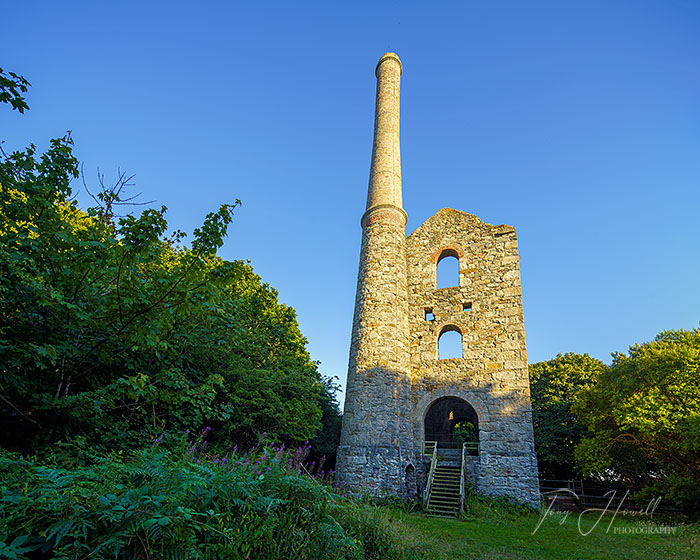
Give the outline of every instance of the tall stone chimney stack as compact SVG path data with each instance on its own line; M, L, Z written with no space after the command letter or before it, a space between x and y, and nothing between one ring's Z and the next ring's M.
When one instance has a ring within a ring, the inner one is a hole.
M397 54L387 53L380 58L376 68L377 85L374 130L374 137L367 204L367 210L379 205L390 205L402 209L401 171L400 142L399 134L400 126L400 79L402 71L402 66Z
M341 441L338 451L337 479L345 481L350 490L367 491L375 495L401 494L403 460L402 450L410 445L405 407L400 405L409 401L409 334L405 228L407 216L402 206L399 124L401 61L395 53L387 53L381 57L376 68L377 83L373 146L366 211L361 220L363 230Z

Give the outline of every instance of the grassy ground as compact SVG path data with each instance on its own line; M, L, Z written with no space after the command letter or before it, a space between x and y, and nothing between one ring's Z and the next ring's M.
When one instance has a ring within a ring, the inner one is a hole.
M494 511L475 512L460 520L427 517L421 514L391 511L392 524L405 540L419 543L416 548L419 557L428 560L448 559L511 560L531 559L564 560L600 560L604 559L627 560L687 560L700 557L700 530L697 525L676 527L675 534L649 533L675 524L658 521L651 527L648 519L615 517L609 529L611 516L571 513L567 516L556 513L546 516L537 529L542 515L523 511Z

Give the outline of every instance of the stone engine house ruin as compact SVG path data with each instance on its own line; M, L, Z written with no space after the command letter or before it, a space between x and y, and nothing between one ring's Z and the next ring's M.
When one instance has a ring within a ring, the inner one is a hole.
M454 514L461 505L465 484L469 483L480 492L507 496L532 505L539 504L538 475L534 445L516 232L512 226L486 224L471 214L443 208L407 237L405 231L407 216L402 207L401 171L399 133L399 96L402 65L397 55L388 52L378 61L374 137L366 212L362 217L362 240L344 412L336 475L352 492L423 500L430 512ZM437 288L437 266L457 260L458 270L452 286ZM461 356L440 360L439 347L447 336L461 338Z

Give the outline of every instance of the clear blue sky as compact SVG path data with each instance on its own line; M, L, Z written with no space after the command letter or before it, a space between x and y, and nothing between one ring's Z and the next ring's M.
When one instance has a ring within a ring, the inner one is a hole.
M365 202L372 137L376 61L386 50L402 57L402 143L404 198L409 233L443 206L463 210L493 224L511 224L518 229L529 362L550 359L560 352L586 352L607 362L611 353L652 338L659 330L697 327L700 315L700 2L677 0L642 1L356 2L65 2L27 0L3 5L0 66L26 76L32 83L27 115L0 111L0 137L8 150L32 142L45 149L49 139L71 130L89 184L94 185L98 166L112 180L118 167L133 174L144 199L167 205L171 227L192 231L210 210L239 197L243 202L220 255L229 259L249 259L263 279L279 290L281 301L295 307L313 358L322 362L321 372L345 379L361 233L359 223Z

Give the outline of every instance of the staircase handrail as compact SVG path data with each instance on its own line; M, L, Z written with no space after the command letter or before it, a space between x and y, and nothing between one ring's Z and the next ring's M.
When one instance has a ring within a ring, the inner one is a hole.
M460 472L460 514L464 512L465 488L465 467L466 463L467 443L463 443L462 452Z
M426 486L424 494L424 508L427 509L431 489L434 477L435 470L437 463L437 441L433 442L424 442L424 452L426 447L429 443L433 443L433 450L431 458L431 463Z

